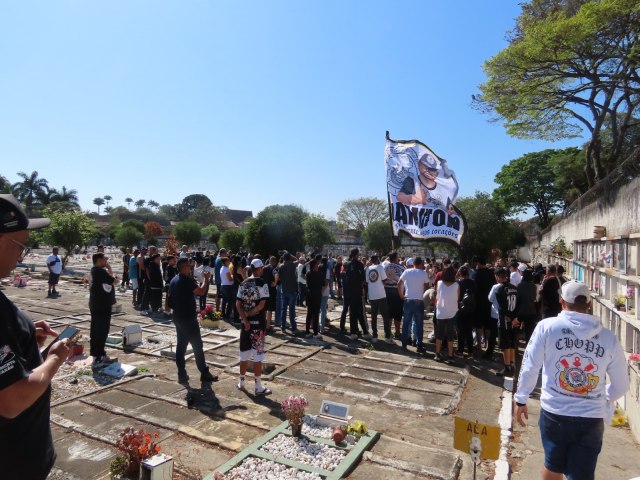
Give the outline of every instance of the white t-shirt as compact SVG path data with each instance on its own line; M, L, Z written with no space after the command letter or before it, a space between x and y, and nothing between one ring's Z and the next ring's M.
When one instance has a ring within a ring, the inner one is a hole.
M517 271L513 272L511 272L510 277L510 283L515 286L517 287L519 283L520 283L522 279L522 275Z
M234 284L233 280L229 280L228 275L230 272L230 270L228 266L223 265L220 270L221 286L227 286L232 285Z
M46 262L50 269L51 273L56 274L56 275L61 274L62 270L62 262L60 257L61 256L52 254L47 257L47 258ZM54 263L54 265L50 264Z
M454 318L458 310L459 288L459 284L455 282L448 286L441 280L437 283L437 292L436 315L438 320Z
M399 280L403 281L404 283L405 296L407 300L423 300L423 295L426 285L428 282L428 276L425 270L413 268L404 271Z
M329 297L330 295L330 284L332 275L332 271L331 267L326 269L326 274L325 278L327 283L322 289L322 296L325 297Z
M369 300L378 300L386 297L383 281L387 279L384 267L379 264L377 265L371 265L365 269L365 276L368 287L368 292Z
M306 279L302 272L304 267L308 265L306 263L304 264L298 264L296 269L297 275L297 279L298 283L300 283L304 285L306 285ZM304 270L308 272L308 268Z

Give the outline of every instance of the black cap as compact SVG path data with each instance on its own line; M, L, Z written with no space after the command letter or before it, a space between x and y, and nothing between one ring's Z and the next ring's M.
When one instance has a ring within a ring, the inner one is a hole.
M51 220L47 218L37 218L29 219L21 205L13 195L9 194L0 194L0 233L7 233L44 228L50 225Z

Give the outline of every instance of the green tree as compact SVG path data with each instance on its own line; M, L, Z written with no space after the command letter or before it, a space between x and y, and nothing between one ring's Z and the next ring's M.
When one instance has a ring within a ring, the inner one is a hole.
M339 226L344 229L351 229L361 233L374 221L381 221L388 219L389 213L387 202L378 198L372 197L360 197L362 198L351 199L343 201L341 207L337 213L337 218Z
M627 129L634 123L633 114L640 101L640 78L638 72L640 61L640 20L637 0L532 0L525 4L507 47L485 63L486 82L480 85L481 95L473 96L475 108L494 114L494 120L502 121L510 135L520 138L535 138L549 140L580 137L586 129L590 137L586 151L585 173L589 187L607 174L607 165L614 165L622 150ZM609 159L602 160L602 133L608 119L611 123L612 147L608 153Z
M42 204L41 199L46 195L48 188L48 183L46 179L38 177L38 172L34 170L30 175L23 172L18 172L18 176L23 179L12 186L13 193L19 201L21 201L25 206L28 213L32 213L34 208Z
M553 214L563 205L563 194L555 185L555 173L550 162L551 157L558 151L552 150L545 150L540 152L528 153L504 165L494 180L498 185L492 195L504 206L509 214L524 213L529 208L533 209L541 227L546 228L549 224Z
M147 202L143 199L139 199L133 204L139 209L141 209L146 203Z
M238 252L245 244L246 240L246 231L242 229L238 228L233 228L223 231L218 242L220 243L219 247L222 247L234 252Z
M561 150L555 150L549 159L549 163L553 171L555 187L562 196L564 203L563 207L564 209L589 189L584 172L584 150L576 147L572 147Z
M51 246L56 245L64 250L63 263L65 267L69 257L72 253L76 245L86 245L95 237L98 231L96 223L90 215L77 210L65 211L56 211L48 210L44 213L51 219L51 225L48 227L39 231L34 231L36 239L40 242Z
M309 215L304 219L302 224L304 235L304 241L306 245L310 246L317 251L321 251L324 245L335 242L334 236L328 226L325 218L320 215Z
M201 229L200 225L196 222L192 221L184 221L177 224L173 232L175 236L178 240L184 244L190 245L195 244L200 242L201 238Z
M207 241L217 244L220 238L221 234L219 228L215 225L209 225L202 228L202 234Z
M104 198L100 197L95 197L97 198L94 198L93 202L98 208L97 213L98 211L98 216L100 213L100 206L102 206L105 202Z
M109 203L112 199L113 197L109 195L106 195L103 197L106 203L106 207L109 207Z
M125 198L125 202L126 202L129 209L130 209L130 204L133 203L134 200L130 197L126 197L128 198Z
M507 217L507 211L500 203L485 192L477 192L473 197L461 197L457 199L456 205L464 214L467 224L467 230L461 241L460 248L462 259L469 261L474 255L489 256L493 249L499 249L505 251L512 249L522 243L522 233Z
M7 194L12 193L12 186L8 179L0 174L0 193Z
M148 206L153 209L159 207L159 203L153 200L149 200L147 203Z
M119 246L128 247L134 247L138 245L143 238L143 234L137 229L131 226L123 226L117 229L115 236L116 241Z
M363 231L362 235L366 248L369 250L384 254L392 250L392 233L389 221L378 220L370 223L367 228Z
M278 251L285 249L292 252L303 250L305 244L302 224L308 214L300 207L293 205L271 205L259 212L255 218L251 220L247 229L246 241L251 251L262 254L264 257L277 254Z
M66 186L63 185L62 189L59 191L55 189L51 189L50 202L67 202L72 203L78 205L79 198L77 190L73 189L67 190Z

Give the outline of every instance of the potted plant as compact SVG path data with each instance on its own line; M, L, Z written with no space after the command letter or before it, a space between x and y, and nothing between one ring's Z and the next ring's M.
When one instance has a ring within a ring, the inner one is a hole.
M116 443L116 447L121 453L113 459L110 465L110 471L112 476L126 477L128 475L134 475L134 478L138 478L141 462L159 452L161 448L156 442L159 437L158 433L152 434L141 429L137 430L131 427L127 427L119 434L119 438Z
M281 402L281 407L288 421L292 431L292 436L299 437L301 434L303 419L305 412L305 407L308 406L308 402L303 395L298 396L292 395Z
M212 305L207 305L204 309L200 311L199 315L200 319L200 323L202 327L213 328L219 328L222 316L221 312L215 310Z
M615 308L619 311L626 311L626 302L628 297L625 295L613 295L613 296L612 300Z

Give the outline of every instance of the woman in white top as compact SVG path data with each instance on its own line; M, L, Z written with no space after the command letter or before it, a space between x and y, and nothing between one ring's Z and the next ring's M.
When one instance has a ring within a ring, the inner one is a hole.
M223 263L220 269L221 287L221 291L223 299L222 306L222 310L223 318L228 319L232 316L235 300L233 295L234 281L229 266L230 262L228 256L221 259Z
M437 322L435 335L436 337L436 348L435 361L444 361L448 364L453 363L453 344L455 324L455 318L458 311L459 289L459 285L455 280L455 272L452 267L448 267L443 270L441 278L436 287L437 291L436 314ZM447 343L448 357L443 357L440 353L442 342L447 338Z

